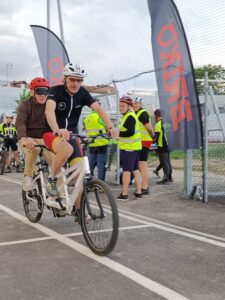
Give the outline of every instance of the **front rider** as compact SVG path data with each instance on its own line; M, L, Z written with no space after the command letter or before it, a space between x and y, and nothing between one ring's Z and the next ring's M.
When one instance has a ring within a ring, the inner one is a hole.
M53 197L58 196L58 192L56 184L57 179L56 176L60 171L62 166L69 160L70 164L76 163L81 155L80 145L76 139L70 140L70 132L76 133L78 132L77 127L81 112L83 106L87 105L96 111L105 124L107 130L113 138L117 138L118 134L118 130L114 128L112 123L100 106L89 93L85 88L81 86L82 83L86 75L84 70L79 64L67 63L63 69L63 84L52 87L47 98L45 113L49 128L47 132L43 135L44 141L48 148L56 154L53 160L51 168L50 176L48 180L47 189L48 194Z

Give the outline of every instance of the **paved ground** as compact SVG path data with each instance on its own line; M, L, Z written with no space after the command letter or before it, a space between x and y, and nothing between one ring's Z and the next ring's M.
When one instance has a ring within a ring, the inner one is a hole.
M157 178L150 174L151 184L151 194L140 200L131 200L127 203L122 202L118 204L120 212L120 232L118 242L113 252L107 257L99 257L91 253L87 247L80 232L79 225L75 224L72 218L53 218L50 211L45 211L39 224L32 224L27 221L24 214L21 199L20 185L21 175L13 173L6 176L0 176L0 300L23 299L45 299L49 300L74 299L103 300L112 299L126 300L139 299L200 299L225 300L224 280L225 276L225 206L204 204L198 201L186 200L182 194L182 185L183 179L181 171L176 171L174 175L175 182L167 186L158 186L156 182ZM120 192L120 188L114 184L109 185L116 195ZM112 180L113 173L108 173L107 179ZM130 199L135 187L130 186Z

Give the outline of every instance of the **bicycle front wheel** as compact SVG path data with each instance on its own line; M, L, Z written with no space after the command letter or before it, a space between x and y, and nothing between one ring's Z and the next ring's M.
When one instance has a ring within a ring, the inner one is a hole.
M30 222L35 223L39 221L42 215L44 206L43 201L41 189L41 183L40 178L34 178L32 190L27 192L23 190L22 191L22 196L24 209L26 216Z
M87 244L90 249L96 254L101 256L106 255L112 251L116 244L118 236L119 220L117 207L115 199L111 191L106 183L98 179L92 179L85 185L83 195L81 202L81 226L84 237Z
M0 156L0 174L3 175L5 167L6 161L6 151L2 150L4 151L1 151Z

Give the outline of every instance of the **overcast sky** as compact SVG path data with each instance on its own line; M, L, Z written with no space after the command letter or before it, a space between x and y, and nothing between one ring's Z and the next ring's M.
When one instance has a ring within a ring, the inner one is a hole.
M85 68L88 75L87 84L102 84L114 79L130 76L143 71L154 69L150 39L150 20L146 0L61 0L62 13L65 41L65 45L71 61L81 63ZM31 28L31 24L47 26L46 13L46 0L0 0L0 38L1 42L0 53L0 80L6 80L8 66L9 80L29 80L36 76L42 76L37 50ZM175 0L185 27L193 60L195 66L200 66L208 63L225 65L225 0ZM155 85L154 74L139 78L129 83L130 88L141 88L156 89ZM60 37L57 10L57 0L51 0L51 29ZM14 65L11 69L9 64Z

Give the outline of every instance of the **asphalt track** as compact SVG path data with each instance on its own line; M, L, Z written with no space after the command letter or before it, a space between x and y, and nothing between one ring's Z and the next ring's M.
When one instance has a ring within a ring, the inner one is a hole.
M99 300L114 299L124 300L141 299L214 299L225 299L225 289L224 285L225 273L225 205L208 205L184 199L180 190L182 178L180 173L175 174L175 182L168 186L158 186L154 177L151 181L151 194L140 200L131 200L126 203L118 203L120 214L120 230L118 242L113 252L106 257L98 257L87 248L79 226L75 223L71 217L61 218L53 218L52 213L46 209L39 224L31 224L26 218L23 210L21 198L21 174L12 173L0 177L0 300L23 299L44 299L48 300L63 299L95 299ZM119 187L111 184L111 188L117 196L119 192ZM130 200L134 191L134 187L130 187Z

